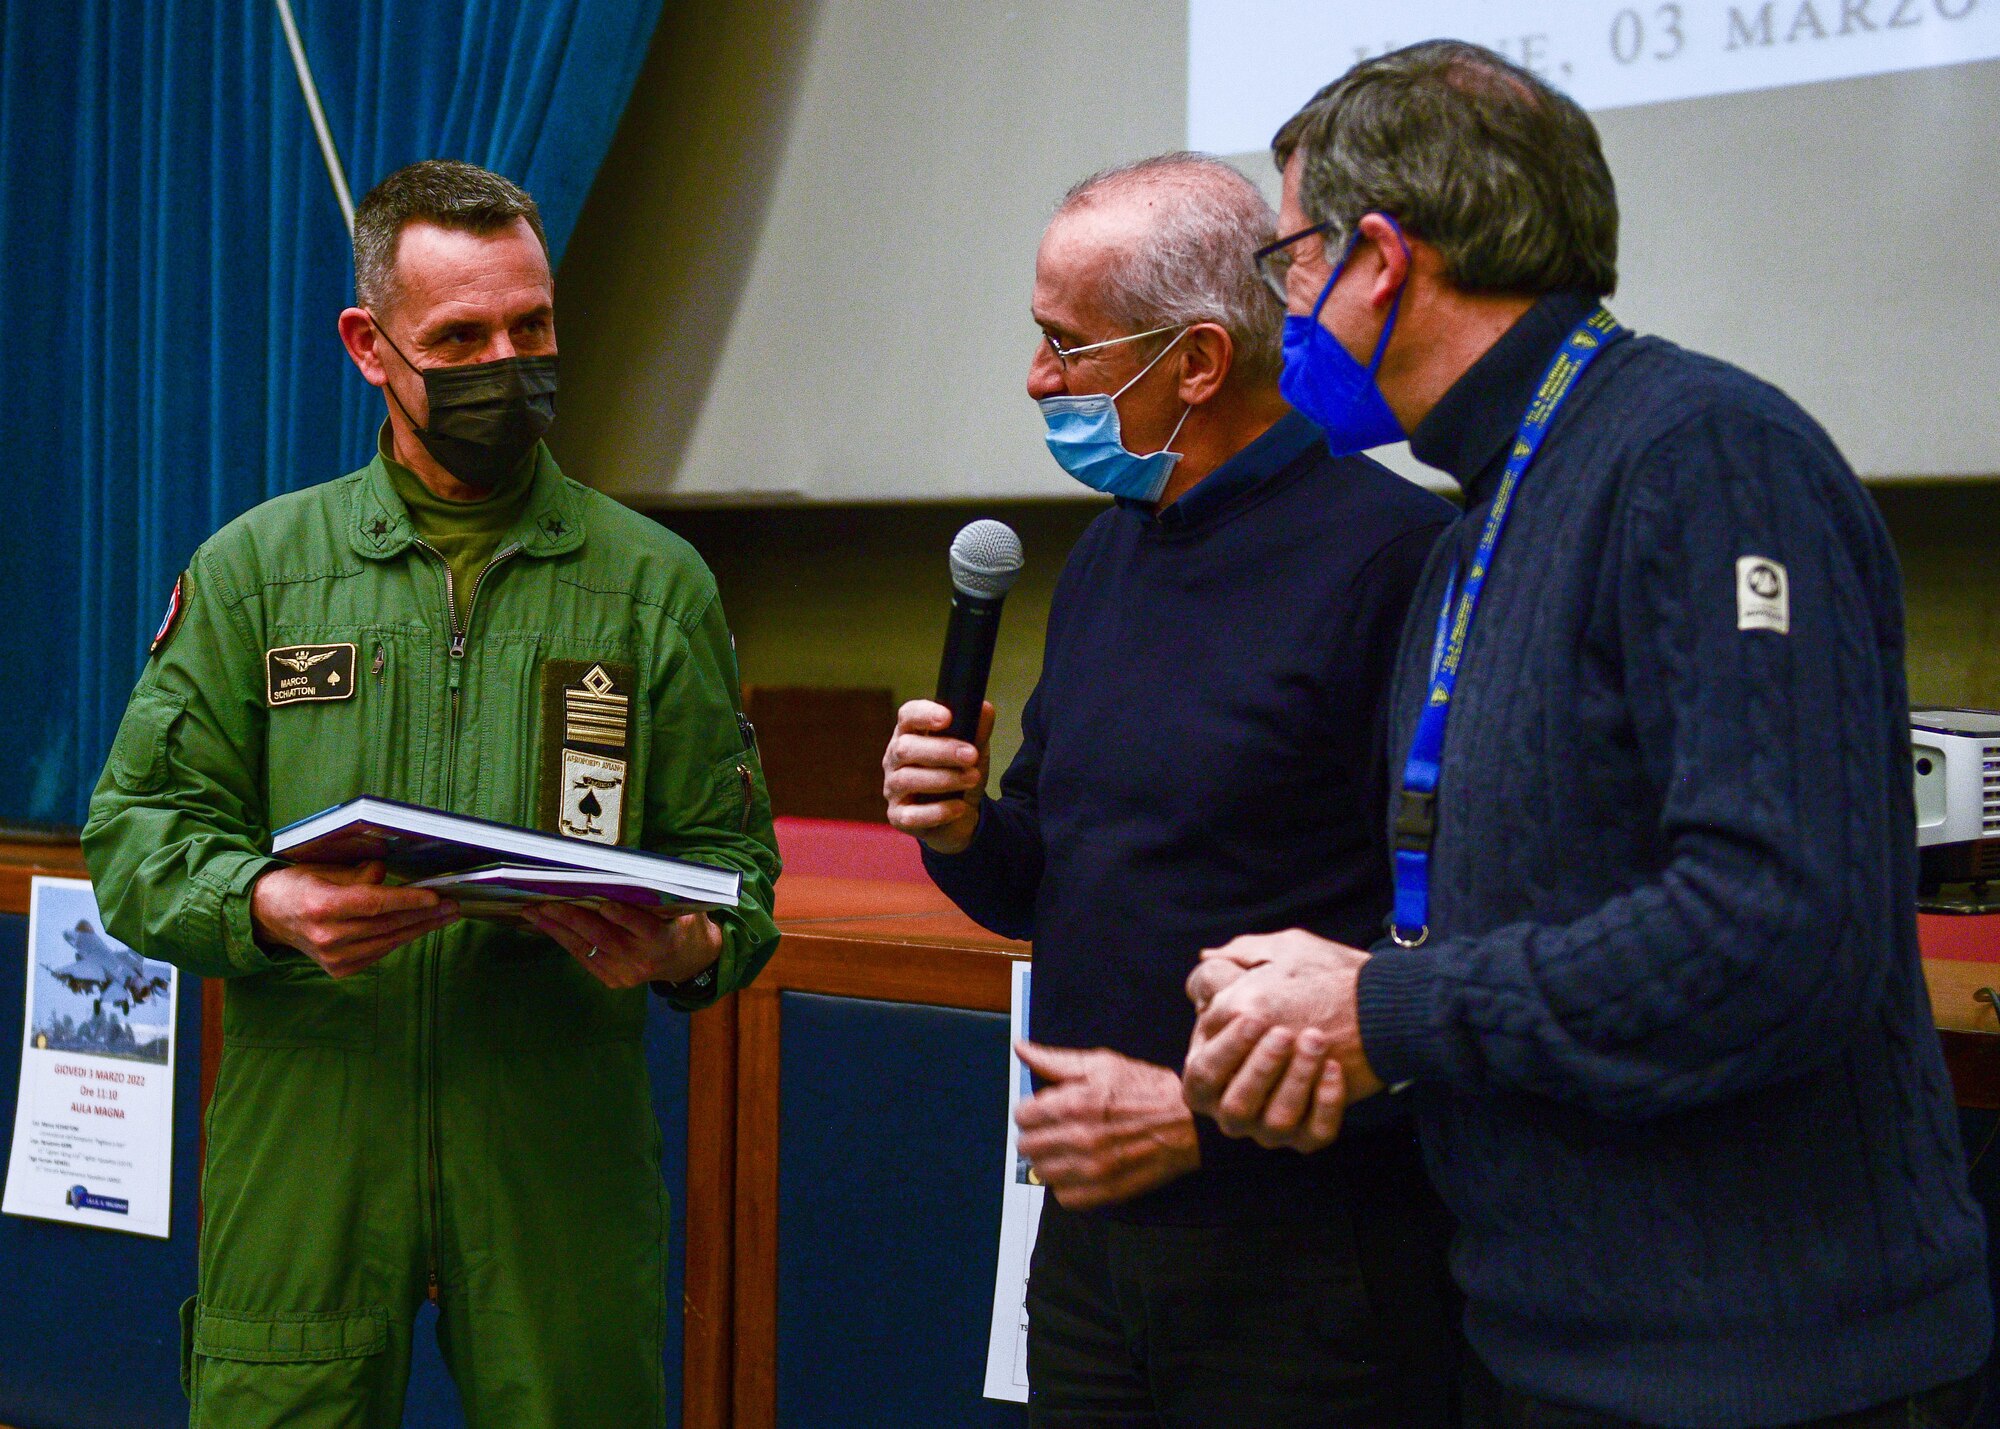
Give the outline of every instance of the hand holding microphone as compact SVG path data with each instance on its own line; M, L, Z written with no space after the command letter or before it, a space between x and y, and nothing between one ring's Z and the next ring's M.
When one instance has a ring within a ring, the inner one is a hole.
M968 845L978 824L978 805L987 780L993 709L984 699L1002 604L1023 566L1019 536L1003 523L987 520L966 525L952 542L950 562L954 591L935 700L906 702L884 755L884 793L892 826L917 836L939 853L958 853Z

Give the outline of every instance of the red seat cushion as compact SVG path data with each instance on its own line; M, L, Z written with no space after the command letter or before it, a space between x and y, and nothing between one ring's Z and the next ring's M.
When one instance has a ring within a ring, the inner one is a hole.
M786 816L773 821L785 873L810 876L859 878L894 882L929 883L921 858L921 847L916 839L885 824Z

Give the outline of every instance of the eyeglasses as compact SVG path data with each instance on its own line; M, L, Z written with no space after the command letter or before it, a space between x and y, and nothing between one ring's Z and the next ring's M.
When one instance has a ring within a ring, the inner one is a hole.
M1281 303L1288 303L1287 278L1295 258L1290 246L1314 235L1332 235L1338 231L1338 225L1329 220L1294 232L1258 249L1252 257L1259 274Z
M1107 348L1177 330L1182 324L1169 324L1151 330L1089 344L1066 348L1051 333L1043 332L1042 337L1065 373L1072 359Z

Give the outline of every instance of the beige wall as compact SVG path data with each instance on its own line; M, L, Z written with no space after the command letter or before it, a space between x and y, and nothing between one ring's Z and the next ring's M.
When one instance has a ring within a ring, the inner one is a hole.
M702 550L715 570L738 642L744 676L751 683L889 686L901 700L932 693L949 597L944 553L954 532L973 515L994 515L1013 524L1023 537L1028 565L1005 611L990 692L1001 715L995 741L995 770L1002 770L1018 745L1019 710L1036 679L1050 595L1069 548L1099 507L1077 503L994 503L978 507L870 506L664 512L661 518ZM1898 546L1907 596L1909 685L1914 702L2000 707L2000 483L1876 487L1874 493Z
M1874 493L1895 539L1902 564L1906 597L1909 683L1913 702L2000 708L2000 482L1878 487Z
M1006 520L1022 536L1027 564L1005 607L988 694L998 713L993 755L997 777L1017 748L1020 709L1037 678L1050 598L1069 549L1102 504L1072 503L993 503L974 508L929 506L667 511L660 518L703 552L716 572L746 683L890 687L899 701L933 694L950 598L946 551L959 526L979 515Z

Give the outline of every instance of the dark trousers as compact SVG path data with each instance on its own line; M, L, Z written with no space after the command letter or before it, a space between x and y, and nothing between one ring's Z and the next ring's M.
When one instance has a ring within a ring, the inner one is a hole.
M1501 1385L1475 1355L1467 1350L1466 1429L1656 1429L1639 1422L1535 1398ZM1963 1381L1859 1411L1787 1425L1782 1429L1972 1429L1979 1420L1987 1378L1984 1372Z
M1135 1224L1063 1210L1051 1195L1045 1202L1027 1290L1030 1425L1039 1429L1443 1429L1456 1419L1457 1307L1444 1265L1449 1225L1420 1176L1397 1196L1357 1197L1383 1203L1281 1224L1190 1226Z

